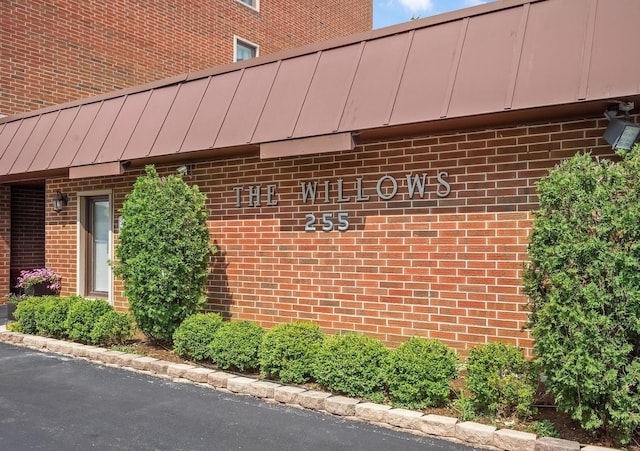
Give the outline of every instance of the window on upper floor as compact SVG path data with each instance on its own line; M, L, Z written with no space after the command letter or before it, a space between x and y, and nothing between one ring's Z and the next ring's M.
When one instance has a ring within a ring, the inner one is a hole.
M259 0L235 0L257 11L259 10Z
M259 46L255 44L240 38L234 35L234 61L237 62L247 60L259 56Z

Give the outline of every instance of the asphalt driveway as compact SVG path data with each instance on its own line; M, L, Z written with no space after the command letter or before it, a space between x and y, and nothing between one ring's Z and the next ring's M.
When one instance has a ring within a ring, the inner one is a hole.
M94 364L84 361L0 343L0 449L15 450L76 450L99 449L144 450L354 450L420 450L461 451L473 448L431 438L413 435L320 413L263 401L255 398L222 392L192 384L180 383L139 373Z

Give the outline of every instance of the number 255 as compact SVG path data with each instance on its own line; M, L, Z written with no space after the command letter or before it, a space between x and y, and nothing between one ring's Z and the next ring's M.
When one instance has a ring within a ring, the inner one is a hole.
M333 213L323 213L321 217L321 227L323 232L329 232L337 228L338 231L345 231L349 229L348 212L339 212L337 215L337 226L333 219ZM305 216L306 222L304 231L316 232L316 216L310 213Z

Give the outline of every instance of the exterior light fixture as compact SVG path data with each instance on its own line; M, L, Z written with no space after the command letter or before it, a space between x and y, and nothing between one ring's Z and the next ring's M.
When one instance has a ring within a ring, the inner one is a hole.
M606 111L605 116L609 120L609 124L604 134L604 138L607 143L611 144L613 149L631 150L640 137L640 125L634 123L629 120L629 113L634 107L634 103L630 102L626 103L620 102L617 108ZM616 115L618 111L622 111L625 115L624 119L617 119Z
M190 165L182 165L177 168L177 173L182 175L186 177L190 177L192 174L192 166Z
M62 211L64 207L68 204L68 196L58 191L54 197L53 200L53 210L58 213Z

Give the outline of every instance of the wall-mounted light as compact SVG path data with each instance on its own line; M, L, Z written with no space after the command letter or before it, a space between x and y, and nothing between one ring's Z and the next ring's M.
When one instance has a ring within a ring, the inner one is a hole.
M177 173L182 175L186 177L190 177L192 174L192 169L193 169L192 165L182 165L177 168Z
M68 196L58 191L54 197L53 200L53 210L58 213L62 211L64 207L68 204Z
M631 150L640 137L640 125L634 123L629 120L629 113L634 107L634 102L620 102L617 106L605 112L605 116L609 120L609 124L604 134L604 138L607 143L611 144L613 149ZM624 113L624 119L619 119L616 116L619 111Z

